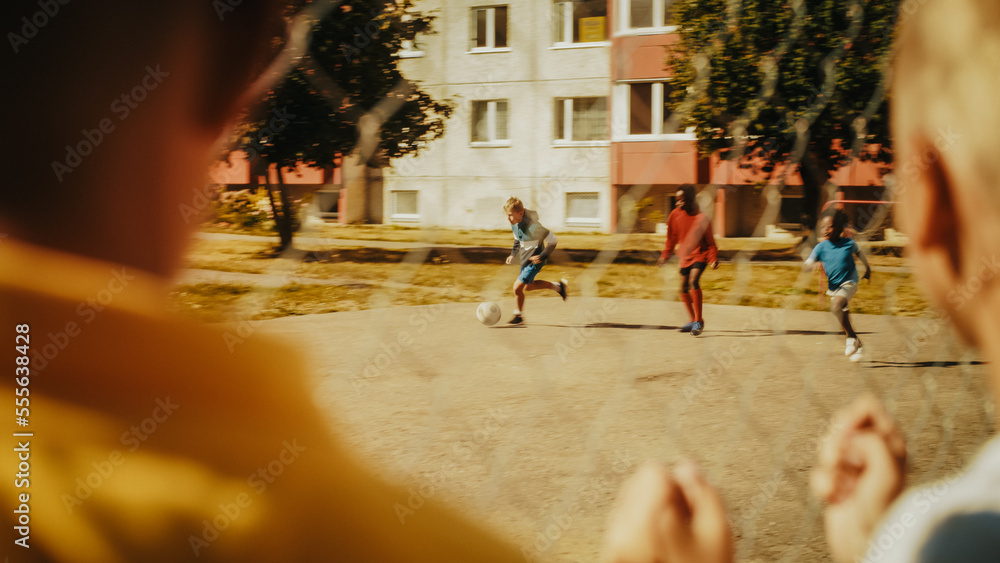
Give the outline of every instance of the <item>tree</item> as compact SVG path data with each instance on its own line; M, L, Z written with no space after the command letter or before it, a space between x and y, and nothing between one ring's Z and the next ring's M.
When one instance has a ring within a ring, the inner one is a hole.
M833 172L854 158L886 164L891 161L886 78L899 0L675 0L673 15L679 38L667 54L667 64L674 76L667 110L676 112L675 126L694 128L702 156L714 153L772 177L781 163L798 163L804 190L804 223L812 225L819 209L819 193Z
M367 164L380 164L385 160L415 153L443 134L445 121L454 109L450 101L435 101L417 85L405 79L399 71L397 54L405 41L413 41L419 33L431 33L432 16L414 11L411 1L347 0L338 3L313 25L307 50L279 85L268 91L258 111L247 117L238 129L239 142L234 147L248 152L253 169L262 170L276 163L278 170L278 185L268 182L274 220L283 249L291 244L297 218L293 203L284 181L284 169L300 164L320 168L333 165L336 159L355 153ZM299 6L291 6L290 11L298 11Z

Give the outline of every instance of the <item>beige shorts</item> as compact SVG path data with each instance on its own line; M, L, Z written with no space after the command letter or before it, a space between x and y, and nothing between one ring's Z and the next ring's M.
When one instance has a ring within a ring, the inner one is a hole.
M856 293L858 289L858 283L853 281L848 281L843 283L835 290L827 290L826 295L833 297L842 297L849 301Z

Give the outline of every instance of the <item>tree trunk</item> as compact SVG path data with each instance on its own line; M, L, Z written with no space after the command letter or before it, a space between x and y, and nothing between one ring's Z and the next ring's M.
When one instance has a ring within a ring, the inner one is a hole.
M293 226L295 210L293 209L286 187L284 180L284 175L281 166L278 164L278 177L279 181L278 194L280 200L281 214L281 218L280 223L276 215L276 225L280 239L280 249L284 250L292 246L293 234L294 233Z
M801 220L803 225L810 230L814 229L820 213L820 203L822 191L830 177L830 164L823 159L816 156L811 150L807 149L800 163L799 170L803 183L803 215Z
M268 167L265 171L266 185L276 230L279 236L279 252L291 247L293 235L291 211L289 199L286 193L283 174L279 165L278 170L279 183L275 185L271 180Z

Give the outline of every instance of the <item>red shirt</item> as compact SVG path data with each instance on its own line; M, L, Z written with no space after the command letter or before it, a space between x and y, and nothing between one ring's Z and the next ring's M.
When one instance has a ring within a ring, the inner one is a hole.
M694 215L690 215L682 209L676 207L667 218L667 234L665 246L661 255L664 260L669 258L678 244L677 253L680 259L680 267L687 267L697 262L713 263L717 261L717 249L712 232L710 219L703 213L699 212Z

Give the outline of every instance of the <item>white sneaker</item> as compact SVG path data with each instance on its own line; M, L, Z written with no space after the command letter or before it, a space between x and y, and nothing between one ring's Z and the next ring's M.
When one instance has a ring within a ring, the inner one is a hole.
M859 346L853 354L848 357L851 362L860 362L863 358L863 349Z
M859 351L861 348L856 338L847 338L846 341L845 356L850 356L855 353Z

